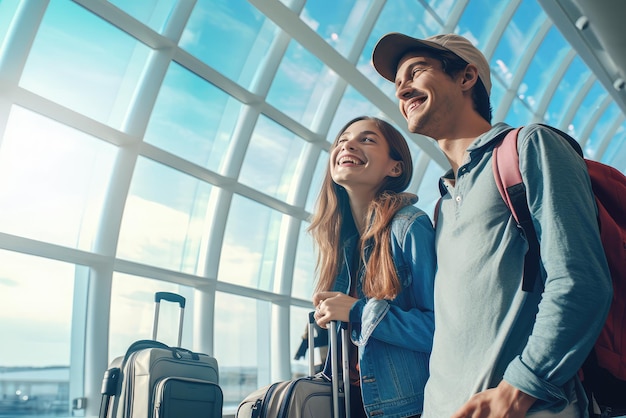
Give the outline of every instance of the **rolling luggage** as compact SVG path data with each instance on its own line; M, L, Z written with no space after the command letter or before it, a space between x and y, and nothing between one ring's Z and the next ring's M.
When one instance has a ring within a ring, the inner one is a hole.
M222 418L223 395L219 383L219 374L217 360L211 356L181 348L182 332L185 304L185 298L177 294L166 292L156 292L155 297L155 309L152 340L139 340L130 345L125 355L113 360L104 374L99 418ZM178 347L171 347L156 340L160 304L162 300L178 303L180 307Z
M309 376L287 381L277 382L261 388L247 396L240 404L236 413L237 418L350 418L350 395L348 351L349 344L347 328L341 326L341 359L342 371L339 370L339 358L336 329L338 325L337 321L332 321L329 329L331 356L332 378L330 382L322 373L314 374L313 338L309 338ZM312 311L309 315L309 335L313 335L314 318Z

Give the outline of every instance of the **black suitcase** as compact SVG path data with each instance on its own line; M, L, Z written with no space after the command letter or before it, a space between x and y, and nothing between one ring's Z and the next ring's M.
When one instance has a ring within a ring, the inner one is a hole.
M166 292L156 292L155 297L155 310L152 340L139 340L131 345L124 356L119 357L112 361L104 375L102 387L102 396L99 418L222 418L223 395L219 383L218 363L214 357L181 348L185 298L177 294ZM161 300L178 303L180 308L178 347L170 347L156 340L160 304Z
M350 418L350 394L348 352L349 342L347 330L342 325L341 330L342 342L341 346L342 354L341 359L342 371L339 370L339 357L337 339L337 321L331 321L329 330L332 373L332 377L330 381L320 373L314 375L314 345L313 338L309 338L309 376L287 381L276 382L252 392L239 404L235 418ZM314 320L312 311L309 315L309 336L313 335Z

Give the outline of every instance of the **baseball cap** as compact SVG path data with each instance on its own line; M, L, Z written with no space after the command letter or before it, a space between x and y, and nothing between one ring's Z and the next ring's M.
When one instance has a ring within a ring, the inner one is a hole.
M437 35L424 39L418 39L399 33L388 33L379 40L373 50L372 61L374 67L378 73L391 82L395 82L395 77L398 64L401 58L409 51L421 49L451 52L467 62L476 66L478 70L478 75L489 95L491 90L490 68L485 56L467 39L457 34L447 34Z

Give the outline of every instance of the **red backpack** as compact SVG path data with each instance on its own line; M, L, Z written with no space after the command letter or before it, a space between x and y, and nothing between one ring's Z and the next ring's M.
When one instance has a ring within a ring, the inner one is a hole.
M613 285L613 297L608 317L591 353L582 368L583 385L592 399L610 416L618 412L626 414L626 176L614 168L598 162L585 159L598 209L598 219L601 240L608 263ZM524 262L523 290L532 291L540 262L539 243L532 222L526 198L525 188L519 169L519 158L517 148L517 136L521 127L508 132L493 151L493 169L496 183L505 202L510 209L518 225L523 231L528 241L529 249ZM582 158L583 152L577 141L567 134L553 127L542 125L556 132L571 144Z

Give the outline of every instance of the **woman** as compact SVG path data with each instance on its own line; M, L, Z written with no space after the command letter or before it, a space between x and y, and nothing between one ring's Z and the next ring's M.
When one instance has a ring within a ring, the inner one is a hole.
M434 246L434 232L431 221L424 212L412 205L418 200L414 194L402 193L411 181L413 167L409 149L403 135L389 123L377 118L363 116L348 122L336 138L331 148L329 164L309 230L314 238L318 254L317 266L318 280L313 301L316 308L315 318L318 325L325 328L331 319L348 323L352 344L350 348L351 382L351 417L415 417L422 412L424 386L428 377L428 363L434 329L433 306L433 290L436 265ZM330 376L328 358L324 374Z

